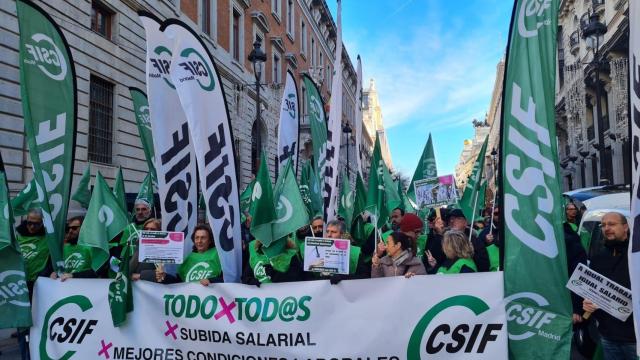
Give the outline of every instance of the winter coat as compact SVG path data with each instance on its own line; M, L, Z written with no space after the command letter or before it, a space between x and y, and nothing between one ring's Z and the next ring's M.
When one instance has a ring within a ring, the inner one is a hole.
M426 275L426 270L420 259L416 257L414 257L411 251L405 250L395 259L387 255L381 258L378 265L372 265L371 276L373 278L383 277L402 276L409 272L411 272L417 275Z

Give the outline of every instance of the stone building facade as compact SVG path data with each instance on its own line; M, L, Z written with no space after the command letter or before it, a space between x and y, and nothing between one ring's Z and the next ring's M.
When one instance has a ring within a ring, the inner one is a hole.
M563 0L560 4L558 38L558 59L556 91L556 124L559 157L564 190L607 184L630 184L630 148L627 131L629 114L627 109L628 75L628 44L629 24L627 0ZM584 38L584 31L589 21L590 14L596 14L599 21L606 26L606 33L598 41L598 58L602 60L599 67L599 78L596 82L596 66L594 60L594 44ZM596 100L596 87L602 96L599 105ZM601 110L602 122L598 122L598 106Z
M383 116L381 106L379 101L378 94L374 79L370 79L369 87L363 90L363 131L366 131L368 136L370 136L371 143L375 145L375 139L377 135L380 140L382 157L386 164L389 170L393 170L391 155L383 122Z
M35 0L59 25L70 45L76 68L78 89L78 115L74 186L89 162L94 176L98 170L108 179L114 179L119 166L123 169L126 192L135 194L148 170L135 122L129 87L145 88L145 41L144 30L137 15L137 10L146 10L161 18L179 18L196 30L213 55L222 79L233 130L241 189L246 186L255 172L260 150L266 150L271 160L275 156L280 103L286 71L292 71L297 81L300 98L304 98L306 90L301 79L302 74L309 74L319 86L325 103L329 103L337 29L325 0L92 0L82 1L60 0L47 1ZM18 59L19 35L15 1L9 0L0 3L0 147L7 170L12 193L19 191L33 177L24 132L20 94ZM348 53L343 49L343 120L355 128L355 108L360 104L356 91L356 73ZM262 48L268 56L263 70L261 98L262 118L256 122L256 103L255 80L252 65L247 58L257 37L262 40ZM311 155L310 133L307 110L301 100L301 160ZM270 172L274 177L274 165L270 164ZM109 151L96 152L106 147ZM347 157L343 150L341 158Z

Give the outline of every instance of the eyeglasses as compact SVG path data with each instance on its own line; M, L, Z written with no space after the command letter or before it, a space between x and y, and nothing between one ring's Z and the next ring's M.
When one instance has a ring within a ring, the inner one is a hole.
M601 227L611 227L622 224L623 223L617 222L613 222L607 223L603 222L602 224L601 222Z
M70 230L74 230L74 231L79 229L81 227L79 226L67 226L66 231L69 232Z
M42 225L42 222L38 222L28 221L26 223L27 226L34 226L38 227Z

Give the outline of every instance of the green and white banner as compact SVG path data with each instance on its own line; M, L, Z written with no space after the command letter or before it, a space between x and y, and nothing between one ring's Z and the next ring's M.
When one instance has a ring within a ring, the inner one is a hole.
M384 359L388 360L449 359L507 359L507 337L501 272L454 275L398 277L349 281L348 286L332 285L327 280L278 284L264 284L260 287L236 284L217 284L208 288L196 283L183 283L169 286L142 281L133 283L133 310L124 326L115 329L111 321L107 296L109 280L69 279L65 283L41 277L36 284L30 346L32 357L43 359L195 359L236 360L267 359ZM425 289L437 289L425 297Z
M501 185L503 206L505 254L504 259L506 307L509 331L509 353L511 359L569 359L572 332L571 309L569 293L564 288L568 277L562 221L563 217L558 163L554 108L555 100L556 47L559 0L541 2L518 0L515 4L511 26L505 74L501 131Z
M239 189L234 148L234 140L224 92L224 87L212 56L196 32L179 20L169 19L163 24L162 29L168 38L174 40L170 69L171 76L188 122L189 130L196 154L200 184L205 200L207 217L213 231L214 239L222 265L225 282L239 282L242 271L242 246L240 216Z
M327 124L325 119L324 102L316 85L310 77L303 75L303 79L306 90L306 108L308 113L313 149L313 159L314 161L312 169L317 174L316 179L320 179L320 189L322 195L324 185L324 178L325 168L327 164L326 151L328 145L327 134ZM324 215L324 201L321 208Z
M76 80L73 60L64 35L49 15L39 7L31 2L17 0L17 9L20 38L20 55L19 59L21 92L26 139L34 171L34 178L38 192L42 199L41 204L51 257L55 268L60 271L64 265L62 258L62 247L71 188L75 147L76 121Z
M146 160L148 165L149 171L152 175L153 182L156 183L156 178L157 178L154 161L155 157L154 149L152 128L151 124L148 100L146 94L141 90L134 87L129 88L132 100L136 122Z
M488 136L483 143L482 147L476 158L472 171L467 180L464 190L463 195L458 204L469 223L473 223L475 218L477 215L477 210L484 207L484 193L480 193L483 188L482 184L487 182L483 180L485 161L485 157L488 140Z
M297 168L299 140L299 107L297 86L293 74L289 71L286 72L286 81L281 102L279 124L278 129L277 162L278 172L281 172L287 164L288 159L292 159L293 163L294 172L297 172Z
M416 197L415 193L414 184L417 181L437 177L437 169L433 145L431 134L430 133L421 157L412 178L411 182L407 191L407 195L412 201L416 202Z
M4 164L0 155L0 329L31 326L31 313L25 268L20 248L15 236L13 223L14 219L10 203L8 185Z

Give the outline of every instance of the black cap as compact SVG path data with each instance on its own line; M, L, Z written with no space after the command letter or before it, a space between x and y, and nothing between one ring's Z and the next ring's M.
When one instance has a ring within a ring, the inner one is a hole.
M453 210L449 212L449 218L453 218L456 217L461 218L459 217L466 218L462 210L460 209L453 209Z

